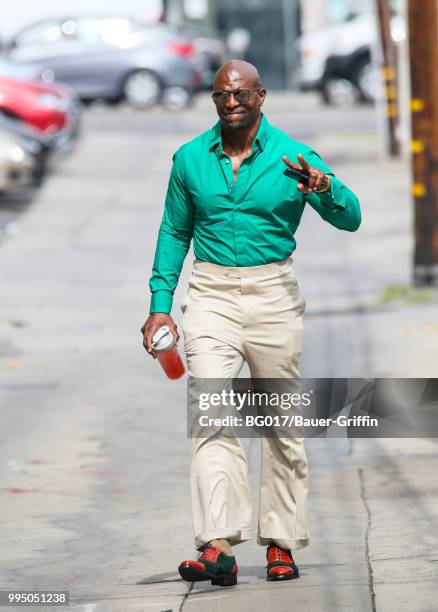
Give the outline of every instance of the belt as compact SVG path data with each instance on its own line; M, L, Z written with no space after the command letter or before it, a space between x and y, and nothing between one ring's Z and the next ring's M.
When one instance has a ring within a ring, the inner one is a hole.
M203 272L216 275L234 278L238 278L264 276L270 273L279 272L277 273L285 272L291 269L292 265L292 257L289 257L283 260L266 264L246 267L230 266L224 266L195 259L193 266L195 271Z

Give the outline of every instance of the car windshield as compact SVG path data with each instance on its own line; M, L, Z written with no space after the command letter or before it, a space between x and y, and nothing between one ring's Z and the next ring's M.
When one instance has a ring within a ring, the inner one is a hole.
M72 18L56 21L51 21L31 26L19 34L16 38L17 46L44 45L62 41L75 41L86 43L106 44L124 46L130 44L135 36L146 33L153 30L153 26L126 18L112 17L85 17L81 18Z
M109 44L117 44L130 36L135 30L133 23L129 19L119 18L97 19L89 19L85 18L76 21L72 20L64 22L62 28L64 35L73 37L83 42L103 42Z
M111 45L124 46L130 46L140 39L146 39L150 40L166 36L168 30L160 24L147 24L125 18L112 18L98 19L84 18L75 22L75 26L74 37L82 42L93 43L103 43Z
M58 41L62 36L61 24L56 21L47 22L34 25L27 28L17 35L15 40L16 44L20 45L49 44Z

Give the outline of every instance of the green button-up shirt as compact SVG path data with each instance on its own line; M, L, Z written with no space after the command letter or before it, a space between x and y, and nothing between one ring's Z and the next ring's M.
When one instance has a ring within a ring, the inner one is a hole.
M152 272L149 284L152 296L150 312L171 313L173 294L192 239L195 257L200 260L227 266L254 266L282 260L290 256L296 247L294 236L307 202L325 220L339 229L354 231L359 227L361 220L359 201L353 192L338 179L314 150L292 139L284 132L272 126L262 113L260 125L252 146L252 153L244 159L234 182L231 159L223 152L220 120L212 128L180 147L174 155ZM291 177L282 159L283 154L295 162L298 153L302 153L307 162L331 176L331 189L323 194L304 194L297 189L297 181Z

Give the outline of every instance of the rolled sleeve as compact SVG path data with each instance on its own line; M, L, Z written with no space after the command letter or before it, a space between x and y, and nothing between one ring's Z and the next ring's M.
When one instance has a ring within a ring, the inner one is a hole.
M322 218L332 225L340 229L347 231L356 231L359 227L361 223L361 211L359 201L357 197L343 182L338 179L318 154L313 150L309 150L305 158L309 165L314 166L331 177L331 185L328 191L318 194L316 193L304 194L306 200Z

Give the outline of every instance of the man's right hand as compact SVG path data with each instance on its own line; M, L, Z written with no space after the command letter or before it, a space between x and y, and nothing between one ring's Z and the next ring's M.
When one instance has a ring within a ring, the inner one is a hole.
M154 359L157 358L157 353L153 350L152 343L152 338L159 328L166 325L174 335L176 343L179 341L179 336L176 325L171 316L165 313L151 313L141 329L141 332L143 336L143 345L149 354L151 354Z

